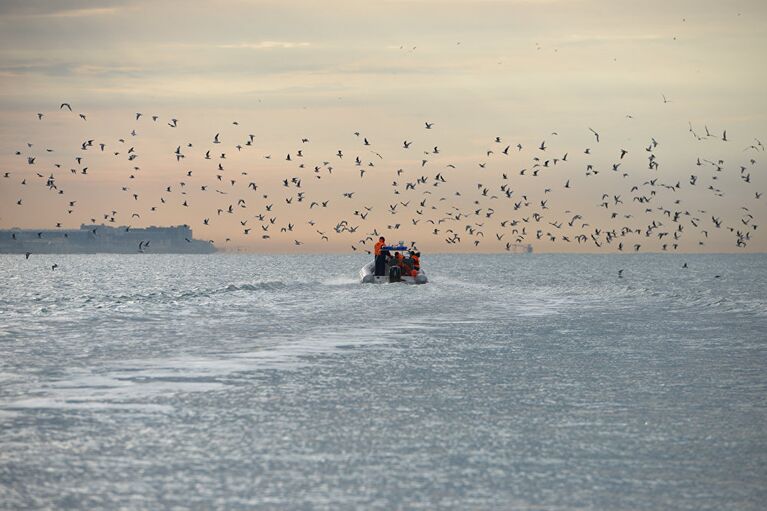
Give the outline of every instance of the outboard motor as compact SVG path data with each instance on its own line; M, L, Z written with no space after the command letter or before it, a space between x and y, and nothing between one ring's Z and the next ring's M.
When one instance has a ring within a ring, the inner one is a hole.
M399 266L395 265L394 265L390 268L389 273L389 282L400 282L401 280L401 270Z

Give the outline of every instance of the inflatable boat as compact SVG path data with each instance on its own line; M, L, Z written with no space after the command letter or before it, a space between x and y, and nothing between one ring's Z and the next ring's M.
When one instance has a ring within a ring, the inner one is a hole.
M383 275L376 275L375 270L375 261L371 261L361 268L359 272L361 283L390 283L397 282L409 284L424 284L429 281L423 269L419 269L416 273L403 271L403 269L412 268L413 264L412 254L415 250L402 245L399 246L384 246L382 249L386 262L383 269ZM402 256L402 265L396 264L394 254L399 251Z

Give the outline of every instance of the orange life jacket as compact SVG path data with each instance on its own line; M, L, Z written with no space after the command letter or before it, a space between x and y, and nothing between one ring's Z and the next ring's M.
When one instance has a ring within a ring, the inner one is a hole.
M414 270L419 270L420 268L420 259L418 256L412 255L413 265Z
M374 247L374 255L377 256L381 254L382 247L385 245L385 242L380 241L376 243Z

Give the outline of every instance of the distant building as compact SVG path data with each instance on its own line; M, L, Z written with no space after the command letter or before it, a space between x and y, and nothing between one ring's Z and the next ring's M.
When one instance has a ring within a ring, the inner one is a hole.
M90 225L82 224L79 229L18 229L0 230L0 253L136 253L140 251L147 253L191 253L200 254L216 252L216 248L210 242L194 239L191 228L186 226L134 228L122 226L116 228L103 225Z

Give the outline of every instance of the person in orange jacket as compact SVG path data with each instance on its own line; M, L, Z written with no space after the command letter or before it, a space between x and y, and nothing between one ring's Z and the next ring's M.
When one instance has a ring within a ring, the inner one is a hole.
M399 252L395 252L395 257L396 265L401 269L401 275L410 275L411 268L409 266L406 262L404 255Z

